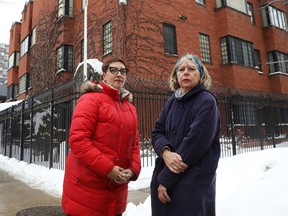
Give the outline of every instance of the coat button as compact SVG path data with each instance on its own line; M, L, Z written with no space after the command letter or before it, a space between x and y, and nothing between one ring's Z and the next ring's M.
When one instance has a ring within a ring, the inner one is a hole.
M176 131L174 130L171 132L174 134L176 134Z

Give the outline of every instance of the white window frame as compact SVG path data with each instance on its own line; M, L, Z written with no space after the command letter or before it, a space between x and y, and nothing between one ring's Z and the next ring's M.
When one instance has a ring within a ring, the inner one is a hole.
M199 36L200 45L201 59L204 62L210 63L212 62L211 57L211 51L209 35L204 34L200 33Z
M288 74L288 54L277 51L270 51L272 52L268 52L269 68L269 73L271 74L275 73L279 73Z
M27 74L25 74L19 78L19 94L25 93L27 90Z
M66 16L73 17L73 0L58 0L58 17Z
M32 31L31 40L31 47L36 44L36 27L34 27Z
M269 25L275 26L286 31L288 31L287 21L286 17L286 13L270 5L263 7L261 12L262 14L263 25L264 27L271 26Z
M71 72L73 69L73 46L67 45L61 45L57 50L57 69L57 73L61 71L67 71Z
M177 45L176 30L176 26L168 23L163 23L163 27L164 43L164 53L170 55L178 55Z
M224 0L226 1L220 0L216 0L216 8L226 7L227 6L235 9L244 13L246 13L246 0Z
M24 55L29 51L29 44L30 36L28 35L21 43L20 58Z
M253 8L253 4L248 2L247 3L247 14L250 16L251 22L254 26L256 24L255 21L254 12Z
M229 36L227 36L220 39L220 43L222 60L222 65L231 63L234 64L238 64L249 67L254 67L254 52L253 43L237 38Z
M112 22L110 21L106 23L103 26L103 55L108 55L106 54L112 53L113 43L112 25Z
M205 0L195 0L196 3L200 4L205 5Z
M9 69L14 66L18 67L19 65L20 53L18 52L14 52L9 56L9 60L8 69Z

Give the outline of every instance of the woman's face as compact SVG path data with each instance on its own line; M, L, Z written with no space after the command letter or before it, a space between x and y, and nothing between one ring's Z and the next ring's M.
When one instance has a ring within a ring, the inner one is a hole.
M125 69L125 65L123 63L119 62L114 62L110 64L107 72L103 73L103 78L106 83L114 88L119 90L120 91L123 87L126 81L126 75L122 75L119 70L124 69ZM113 70L117 70L114 68L116 68L118 69L117 74L114 74L110 71Z
M189 59L186 59L179 65L177 73L177 79L181 89L182 93L186 93L196 86L200 81L200 73L196 64L196 63Z

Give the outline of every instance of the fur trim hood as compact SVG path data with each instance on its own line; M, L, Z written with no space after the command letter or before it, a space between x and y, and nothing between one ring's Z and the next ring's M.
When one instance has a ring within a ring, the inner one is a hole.
M101 92L103 89L102 85L106 85L110 87L111 88L116 90L116 89L106 83L102 81L100 84L90 81L91 80L87 80L83 82L80 87L80 95L82 95L89 92ZM131 103L133 101L133 97L132 93L127 90L123 88L122 89L120 93L120 99L122 100L126 98L127 96L127 101L129 101Z

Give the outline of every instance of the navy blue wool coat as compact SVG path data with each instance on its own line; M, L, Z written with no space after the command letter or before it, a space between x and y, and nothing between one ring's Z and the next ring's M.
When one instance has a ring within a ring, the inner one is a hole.
M151 194L152 216L215 216L215 195L216 171L220 155L220 144L219 140L220 128L220 117L216 98L213 94L206 90L202 84L199 84L181 98L177 99L174 94L168 99L157 120L154 128L152 132L152 142L154 149L158 156L156 162L151 182ZM162 150L167 145L173 152L177 152L182 158L183 162L187 164L188 168L183 173L177 174L172 173L166 166L161 156ZM165 204L161 203L158 197L158 187L160 183L166 188L171 199L171 203Z

